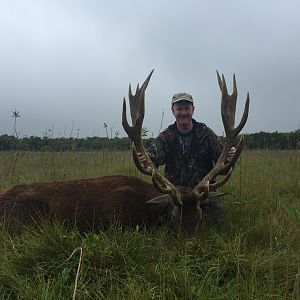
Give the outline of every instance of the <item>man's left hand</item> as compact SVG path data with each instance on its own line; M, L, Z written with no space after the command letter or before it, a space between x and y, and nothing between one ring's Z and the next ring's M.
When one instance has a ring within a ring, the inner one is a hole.
M236 152L236 148L235 147L231 147L229 151L228 150L228 155L226 160L228 161L226 162L230 162L233 158Z

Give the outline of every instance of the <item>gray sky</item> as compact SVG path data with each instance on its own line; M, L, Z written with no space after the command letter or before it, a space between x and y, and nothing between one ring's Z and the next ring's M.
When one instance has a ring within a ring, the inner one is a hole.
M128 1L74 0L0 0L0 134L13 134L12 111L16 109L22 115L16 122L21 135L42 135L45 130L54 128L54 136L62 135L70 136L73 123L73 136L77 135L77 127L82 137L96 135L105 136L104 122L108 124L109 133L119 131L121 136L125 135L121 123L122 98L127 95L129 82L135 85L144 81L151 69L155 69L146 93L146 113L144 125L156 137L160 127L162 112L164 111L163 128L174 121L170 109L170 100L173 94L179 92L190 92L195 100L195 118L205 123L219 134L223 132L220 111L220 93L216 76L216 70L224 74L230 91L232 86L232 74L236 74L239 95L237 117L241 115L247 91L250 93L250 115L243 132L249 133L261 131L291 131L300 127L300 103L299 94L300 66L300 0L253 0L249 1L231 0L182 1L176 0Z

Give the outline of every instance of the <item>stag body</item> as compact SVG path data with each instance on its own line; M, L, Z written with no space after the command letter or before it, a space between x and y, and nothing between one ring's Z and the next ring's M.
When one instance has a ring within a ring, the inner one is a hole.
M51 220L57 219L78 226L81 230L96 229L102 227L108 226L116 222L123 225L152 225L169 218L173 220L177 212L177 208L174 204L171 195L165 195L159 191L151 184L133 176L117 175L85 179L51 182L40 182L28 184L17 184L12 186L7 189L0 191L0 219L6 218L11 222L19 224L26 223L36 216L41 217L45 217ZM193 197L188 188L183 187L179 187L180 192L184 195L184 209L182 212L182 221L187 231L192 231L196 226L201 215L195 214L194 210L201 214L201 209L197 209L198 203ZM212 193L211 197L218 196Z
M28 184L17 184L5 190L0 191L0 218L7 217L10 221L17 220L20 222L26 222L36 215L45 216L51 219L57 218L75 224L81 228L88 228L111 224L116 220L125 225L138 225L152 222L161 215L165 215L165 209L158 210L157 206L149 205L146 202L162 194L155 189L152 185L136 177L121 175L113 175L87 179L52 182L43 182Z

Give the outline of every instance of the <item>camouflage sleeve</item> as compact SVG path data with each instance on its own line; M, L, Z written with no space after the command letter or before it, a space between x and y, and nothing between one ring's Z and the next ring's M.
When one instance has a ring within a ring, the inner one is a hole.
M152 160L156 167L157 167L160 165L164 165L166 162L166 152L165 141L164 139L160 134L155 140L153 144L147 149L147 151L151 160Z

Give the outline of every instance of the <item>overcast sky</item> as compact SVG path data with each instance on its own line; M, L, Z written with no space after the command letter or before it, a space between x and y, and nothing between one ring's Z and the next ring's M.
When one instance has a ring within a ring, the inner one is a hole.
M299 97L300 67L300 0L253 0L249 1L231 0L180 0L125 1L77 0L0 0L0 134L13 134L12 110L21 112L16 124L21 136L41 135L50 128L56 136L76 136L78 132L81 137L96 135L105 136L104 122L108 124L109 133L125 135L121 123L122 98L127 95L129 81L133 84L142 83L151 70L155 70L146 93L146 113L144 124L150 134L156 136L159 130L163 113L163 128L174 121L170 108L170 101L174 93L187 92L193 95L195 102L195 118L205 123L218 134L222 134L223 130L220 113L220 91L217 83L216 70L224 74L230 91L232 87L232 74L236 74L239 95L238 99L237 118L240 118L247 92L250 92L250 115L243 132L249 133L261 131L291 131L300 128L300 101Z

